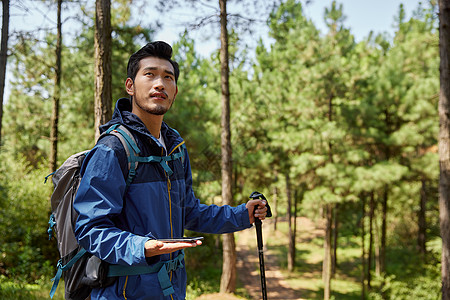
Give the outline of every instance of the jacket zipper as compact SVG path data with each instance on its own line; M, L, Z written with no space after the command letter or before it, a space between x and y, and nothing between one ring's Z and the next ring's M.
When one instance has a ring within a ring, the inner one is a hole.
M128 300L126 296L126 290L128 278L128 276L126 276L126 277L123 289L123 294L124 300Z
M165 171L165 173L167 177L167 184L169 201L169 205L170 221L171 234L171 238L173 238L173 228L172 215L171 196L171 192L170 194L171 188L171 182L169 177L167 173ZM185 143L184 141L180 143L175 147L172 150L168 155L172 155L175 150L179 147ZM172 259L172 252L170 255L170 259Z
M169 204L170 222L171 234L171 238L173 238L173 228L172 215L171 196L171 192L170 194L171 188L171 182L169 177L167 173L165 171L165 173L167 177L167 184L168 192ZM168 155L172 155L175 150L183 144L184 144L184 141L183 141L175 147L174 148ZM172 281L173 273L174 272L170 271L170 281ZM172 261L173 257L173 253L170 253L170 258ZM171 293L170 298L171 296L171 300L173 300L173 296Z

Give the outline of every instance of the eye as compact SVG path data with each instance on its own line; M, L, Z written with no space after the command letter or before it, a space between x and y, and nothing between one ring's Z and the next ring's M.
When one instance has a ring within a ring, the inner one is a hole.
M148 76L152 76L155 75L151 72L147 72L143 75Z
M173 76L169 75L166 75L165 78L170 80L173 81L174 80Z

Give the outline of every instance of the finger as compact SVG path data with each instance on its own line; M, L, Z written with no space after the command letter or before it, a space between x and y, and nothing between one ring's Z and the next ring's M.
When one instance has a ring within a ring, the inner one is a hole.
M267 211L267 207L265 206L261 207L257 210L260 212L266 212Z
M164 243L160 242L162 241L154 240L150 240L149 242L151 250L152 249L158 249L164 246Z
M255 211L256 214L261 214L259 215L263 214L266 214L267 213L267 209L265 206L264 208L260 208Z
M164 249L166 250L170 250L174 251L179 250L186 248L195 247L198 245L202 245L200 244L202 243L198 244L199 241L194 241L196 242L184 242L164 243Z

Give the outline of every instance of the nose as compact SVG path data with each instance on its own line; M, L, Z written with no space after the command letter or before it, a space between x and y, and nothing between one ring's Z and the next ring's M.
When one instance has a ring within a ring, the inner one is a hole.
M154 84L154 88L158 90L163 90L165 89L163 79L160 77L156 77L158 78L155 78Z

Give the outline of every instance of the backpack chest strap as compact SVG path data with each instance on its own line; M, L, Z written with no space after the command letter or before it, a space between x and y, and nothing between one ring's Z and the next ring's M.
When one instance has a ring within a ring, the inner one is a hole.
M173 170L169 167L168 163L169 161L173 161L181 158L183 161L184 155L184 150L183 152L182 150L178 152L167 156L151 156L145 157L137 156L133 157L134 160L140 163L151 163L155 162L160 164L161 166L167 173L170 177L173 173Z
M121 141L124 146L128 160L129 166L129 175L126 181L128 186L130 185L135 175L138 163L151 163L155 162L160 164L161 166L170 177L173 173L172 169L169 167L167 162L172 161L179 159L184 163L184 151L185 147L184 143L180 146L180 151L166 156L151 156L143 157L139 155L141 152L135 141L132 134L123 125L115 124L110 127L104 134L111 134L117 136Z

